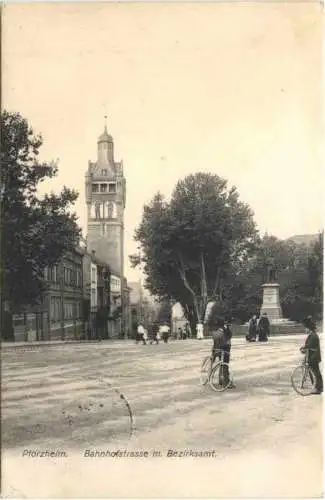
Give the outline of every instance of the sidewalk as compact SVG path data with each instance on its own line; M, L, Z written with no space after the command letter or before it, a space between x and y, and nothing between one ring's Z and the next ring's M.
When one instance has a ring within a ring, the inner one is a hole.
M100 341L96 340L67 340L61 341L63 340L43 341L11 342L1 341L0 345L1 349L12 348L32 347L68 345L79 344L93 344L114 343L119 342L124 343L132 339L113 338L115 339L104 339Z

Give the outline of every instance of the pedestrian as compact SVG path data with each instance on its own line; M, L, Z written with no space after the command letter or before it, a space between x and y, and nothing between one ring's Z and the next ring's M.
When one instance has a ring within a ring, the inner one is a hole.
M305 353L308 349L308 363L310 367L315 375L316 379L315 388L314 394L321 394L323 391L323 382L322 375L320 371L319 364L321 361L321 356L320 343L319 336L317 332L316 326L311 316L308 316L303 322L303 324L306 328L307 337L304 346L300 348L301 352Z
M190 328L188 323L186 323L185 326L186 337L189 339L191 337L191 333Z
M254 342L256 341L257 333L257 316L258 315L254 314L249 321L248 328L248 333L246 336L246 340L250 342Z
M182 340L183 338L183 334L181 326L180 328L179 326L176 337L178 341L179 339Z
M270 331L270 323L266 312L264 313L263 313L258 323L258 338L259 342L267 342Z
M137 332L136 344L138 344L139 341L142 341L144 345L146 345L145 336L145 331L144 327L141 323L138 325Z
M215 327L212 333L213 342L212 353L212 365L217 357L222 361L222 353L223 355L223 362L227 365L223 373L220 373L220 377L224 379L222 381L220 378L220 385L225 384L226 386L229 382L229 367L231 348L231 342L232 334L230 322L227 318L225 322L222 318L218 318L216 321ZM230 388L235 388L235 385L231 382Z
M203 328L203 324L200 320L197 324L197 328L196 326L197 332L197 339L202 340L204 337Z
M156 323L152 325L151 334L152 332L150 344L153 344L155 342L157 344L158 344L160 339L158 326Z
M160 332L163 339L164 343L168 343L168 339L170 331L170 328L166 322L160 327Z

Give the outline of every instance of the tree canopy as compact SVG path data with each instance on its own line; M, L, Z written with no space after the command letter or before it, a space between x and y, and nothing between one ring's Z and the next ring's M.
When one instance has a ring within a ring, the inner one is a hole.
M251 256L257 242L257 232L251 209L239 199L239 195L235 187L228 189L227 181L216 175L205 173L199 173L188 176L177 184L168 203L161 194L157 193L149 204L144 206L143 218L135 233L135 239L139 245L140 254L130 256L134 266L142 264L146 277L145 287L154 295L171 299L180 302L191 325L199 319L203 319L208 301L222 297L228 273L232 270L239 271Z
M75 213L71 209L78 196L77 192L66 187L58 194L50 193L42 197L38 195L39 184L57 175L58 167L54 162L47 163L39 160L39 151L42 145L42 137L35 134L25 118L18 113L4 111L1 115L1 193L1 269L2 301L6 301L13 310L37 301L44 287L43 272L45 267L55 264L66 251L73 249L78 242L80 234Z

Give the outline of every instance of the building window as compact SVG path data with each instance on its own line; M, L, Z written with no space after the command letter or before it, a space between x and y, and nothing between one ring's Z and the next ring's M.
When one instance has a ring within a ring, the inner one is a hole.
M92 192L95 193L99 191L99 185L97 184L92 184Z
M44 280L48 280L48 267L45 267L43 272L44 278Z
M50 308L51 323L56 323L60 322L61 318L61 302L60 297L51 297Z
M74 276L73 277L73 272L72 268L64 267L64 282L66 285L70 285L73 284L73 280Z
M116 184L114 183L109 183L109 190L108 188L109 192L110 193L115 193L116 191Z
M107 185L106 183L104 184L100 184L100 192L103 193L107 192Z
M93 289L91 291L91 307L95 307L97 306L96 299L96 291L97 290Z
M103 176L107 176L107 169L102 169L101 174Z

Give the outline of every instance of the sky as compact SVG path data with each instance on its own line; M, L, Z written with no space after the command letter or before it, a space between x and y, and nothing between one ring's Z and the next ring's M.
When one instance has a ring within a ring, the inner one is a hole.
M221 175L238 188L241 199L252 207L259 230L284 238L298 234L314 233L323 228L324 211L322 93L322 11L319 3L230 3L110 3L10 4L3 7L2 86L3 107L11 111L19 111L43 137L42 158L48 160L59 158L59 175L45 187L57 191L65 184L78 190L81 194L75 208L85 235L87 228L84 179L89 160L96 161L97 139L104 129L104 114L108 115L108 130L114 139L116 160L123 158L127 187L125 219L125 253L126 276L132 281L142 276L130 268L127 256L135 252L134 230L141 220L143 206L159 190L169 197L178 179L197 171L207 171Z

